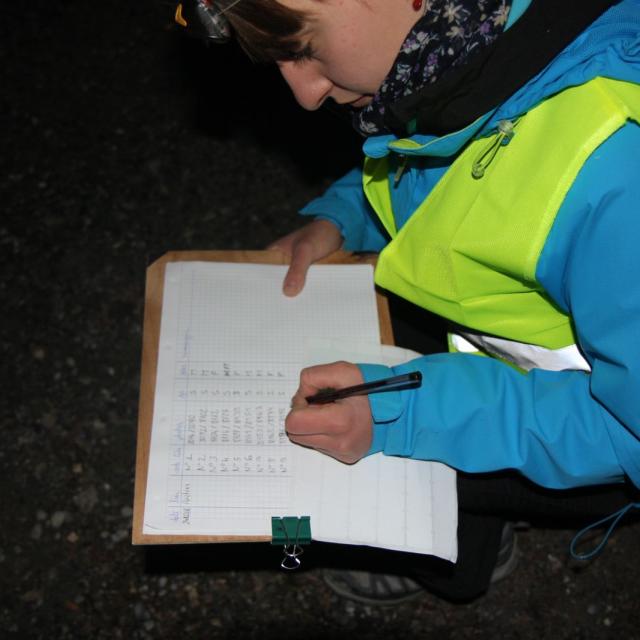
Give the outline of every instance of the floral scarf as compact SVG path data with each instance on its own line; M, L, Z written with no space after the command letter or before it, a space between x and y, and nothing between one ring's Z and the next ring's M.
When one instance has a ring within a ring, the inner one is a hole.
M414 26L405 40L390 72L368 106L353 112L353 125L362 135L367 136L390 132L384 123L386 107L398 100L441 78L451 69L465 62L469 57L495 40L503 32L513 0L425 0L425 14Z

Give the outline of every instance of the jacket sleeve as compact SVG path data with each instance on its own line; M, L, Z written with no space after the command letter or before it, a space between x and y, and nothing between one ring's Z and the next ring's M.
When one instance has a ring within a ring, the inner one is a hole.
M423 374L423 385L419 390L400 392L382 409L376 396L369 396L375 423L372 452L441 461L461 470L476 472L516 469L540 485L557 488L621 481L627 476L640 487L640 281L640 252L638 246L640 235L640 127L630 123L604 143L587 161L560 210L538 264L538 279L560 307L572 314L580 347L592 367L592 372L534 370L525 375L494 359L462 354L427 356L394 368L394 374L419 369ZM378 366L361 365L366 380L383 375Z
M300 211L301 214L331 221L338 227L345 241L344 248L350 251L380 251L389 241L364 195L362 184L362 171L356 168L337 181L320 197L313 200Z

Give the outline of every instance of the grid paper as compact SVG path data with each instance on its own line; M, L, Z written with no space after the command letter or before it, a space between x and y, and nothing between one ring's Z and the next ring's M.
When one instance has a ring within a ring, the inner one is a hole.
M271 515L312 515L312 533L315 539L433 552L433 535L408 534L407 526L414 519L413 531L425 532L424 524L430 522L432 473L428 463L373 456L349 467L316 452L291 444L284 431L284 421L302 369L309 364L310 344L340 338L347 343L381 348L371 265L318 265L311 267L303 293L290 299L280 292L286 268L279 265L195 262L178 262L166 264L157 375L143 531L147 534L204 535L271 535ZM408 489L426 506L407 511L404 507ZM388 508L394 508L399 529L388 526ZM332 499L337 495L346 496L347 502ZM449 539L446 552L438 555L451 556ZM374 480L378 491L370 491ZM322 511L329 516L323 524Z

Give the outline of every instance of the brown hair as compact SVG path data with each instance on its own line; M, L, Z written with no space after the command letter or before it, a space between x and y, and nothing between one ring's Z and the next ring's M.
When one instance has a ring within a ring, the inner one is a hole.
M309 18L308 13L288 8L280 4L275 0L240 0L231 5L224 13L232 27L241 46L254 61L261 62L270 62L295 58L300 48L300 36Z

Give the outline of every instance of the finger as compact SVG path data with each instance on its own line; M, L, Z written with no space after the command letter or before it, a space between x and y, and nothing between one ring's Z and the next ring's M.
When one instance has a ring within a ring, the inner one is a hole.
M323 390L341 388L345 386L340 376L335 373L332 364L326 365L318 365L301 370L299 386L291 401L291 407L296 409L308 407L309 405L307 398Z
M343 361L339 361L331 363L304 368L301 372L299 388L296 395L304 397L317 393L319 390L327 388L338 389L362 383L363 379L360 369L354 364Z
M287 255L291 255L291 241L288 236L283 237L267 245L266 249L268 250L279 251Z
M354 452L343 449L340 444L336 439L326 435L320 434L305 436L290 436L290 440L294 443L298 445L313 449L347 464L351 464L359 460L361 456Z
M299 390L293 397L291 401L291 410L297 410L306 408L310 406L306 399L308 393L306 395Z
M286 255L288 255L288 252L280 245L275 243L266 246L266 251L276 251Z
M306 275L310 265L313 261L312 244L306 241L300 241L295 246L292 253L291 262L283 283L283 291L285 295L292 297L298 295L303 290L306 279Z
M348 421L345 407L338 404L329 404L325 405L314 405L299 409L292 409L285 419L285 429L288 435L300 436L304 436L324 434L331 434L336 435L343 432Z

